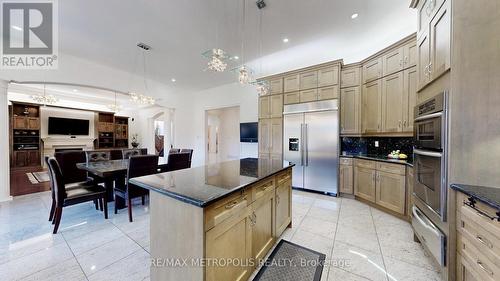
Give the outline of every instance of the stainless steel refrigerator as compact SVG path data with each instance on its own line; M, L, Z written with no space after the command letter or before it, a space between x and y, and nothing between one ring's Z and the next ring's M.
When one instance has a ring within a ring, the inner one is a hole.
M300 188L328 193L337 194L338 190L339 139L339 121L338 100L327 100L300 104L286 105L284 108L284 141L283 145L284 153L284 160L297 164L293 169L292 186L296 188Z

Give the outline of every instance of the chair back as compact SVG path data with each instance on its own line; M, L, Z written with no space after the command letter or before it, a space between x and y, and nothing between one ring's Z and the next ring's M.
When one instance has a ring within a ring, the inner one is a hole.
M176 148L172 148L169 150L169 154L175 153L179 153L180 151L181 150Z
M110 150L110 160L119 160L123 159L123 157L122 150L120 149L114 149Z
M158 155L138 155L130 157L129 162L127 174L127 182L128 184L128 179L136 177L144 176L153 174L157 173L158 169Z
M49 169L49 171L48 172L50 181L49 182L51 193L51 197L54 201L55 197L55 193L53 181L49 165L49 161L50 157L46 156L45 155L44 160L46 165Z
M137 149L123 149L122 151L122 155L123 159L128 159L132 156L142 155L142 154L141 150Z
M54 188L54 193L56 205L59 207L63 207L64 200L67 196L65 186L63 174L62 174L60 166L56 158L52 157L48 160L49 171L49 175L51 182L51 183Z
M94 162L108 161L111 159L110 155L110 151L86 151L86 161L87 163Z
M182 149L181 148L180 153L189 153L189 162L191 162L192 161L193 149Z
M86 162L86 156L85 152L81 151L64 151L60 152L55 152L54 156L58 162L64 177L65 184L80 182L87 180L87 172L83 170L78 169L76 166L77 163L82 163Z
M168 157L168 171L172 171L189 168L191 167L190 154L191 153L170 153Z

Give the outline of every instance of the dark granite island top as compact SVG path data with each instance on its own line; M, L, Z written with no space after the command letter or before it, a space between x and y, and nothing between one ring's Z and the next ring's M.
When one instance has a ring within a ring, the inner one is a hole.
M460 184L451 184L451 188L455 190L459 191L487 205L500 211L500 188L489 187Z
M295 165L286 161L252 158L247 158L181 170L157 174L130 179L130 183L190 204L203 208L216 201L263 179L274 175Z

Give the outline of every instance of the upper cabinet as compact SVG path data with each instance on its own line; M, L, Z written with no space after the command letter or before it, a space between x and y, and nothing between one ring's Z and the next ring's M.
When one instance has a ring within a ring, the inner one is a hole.
M318 89L318 100L325 100L334 99L338 98L338 85L334 85L334 86L325 87L321 88Z
M349 67L341 70L341 88L345 88L359 86L361 83L361 72L360 67L355 66L357 67Z
M283 95L269 95L271 96L267 96L259 97L259 118L279 118L282 116L283 110Z
M314 70L315 71L310 71L304 72L300 74L300 90L305 90L315 88L319 87L318 86L318 71Z
M403 59L404 69L409 68L415 66L417 63L417 46L416 41L412 40L411 42L406 44L403 48L403 53L404 57Z
M341 119L341 135L356 135L361 133L361 98L360 87L355 87L345 88L341 90L340 99L341 105L340 109Z
M364 85L362 95L362 104L363 102L362 111L363 118L362 127L362 133L377 133L381 131L381 127L380 124L382 107L381 103L382 99L382 85L381 80L375 80Z
M430 80L430 76L428 70L430 63L430 47L429 34L425 33L418 39L417 46L417 64L418 88L420 89L427 85Z
M284 77L284 91L285 93L290 92L299 91L299 75L297 74L293 74Z
M387 133L394 132L403 132L403 117L405 109L403 105L404 103L404 87L403 72L398 72L382 79L382 131Z
M382 62L383 68L383 76L386 76L402 70L403 70L404 66L403 64L404 62L404 48L400 47L386 53L382 58L383 64Z
M416 105L416 96L418 87L417 80L417 71L416 67L412 67L412 68L405 70L403 74L404 91L403 92L403 106L404 110L403 123L403 132L413 132L414 127L414 108Z
M270 93L271 94L278 94L283 93L283 78L274 78L276 79L272 79L269 81Z
M259 118L269 118L270 116L270 96L262 96L264 97L259 97Z
M327 86L336 85L338 84L339 76L339 66L335 65L337 66L331 66L319 69L317 73L317 81L318 79L317 87L323 87Z
M382 58L376 58L363 64L363 83L367 83L374 80L378 79L382 77Z

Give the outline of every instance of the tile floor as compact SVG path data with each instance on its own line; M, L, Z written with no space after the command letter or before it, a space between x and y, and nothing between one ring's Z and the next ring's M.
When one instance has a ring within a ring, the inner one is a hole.
M37 194L17 197L12 201L0 204L0 280L149 280L149 219L148 206L140 206L140 200L134 203L134 223L129 223L125 209L116 216L110 211L110 218L105 221L101 212L97 212L91 203L65 208L59 232L56 236L51 234L52 226L47 220L50 203L50 193L45 192ZM352 199L330 197L298 191L293 191L293 228L289 229L283 234L283 238L326 254L330 265L324 267L322 280L384 280L388 281L401 280L440 280L439 275L419 244L414 242L411 228L408 223ZM109 210L114 210L111 203Z

